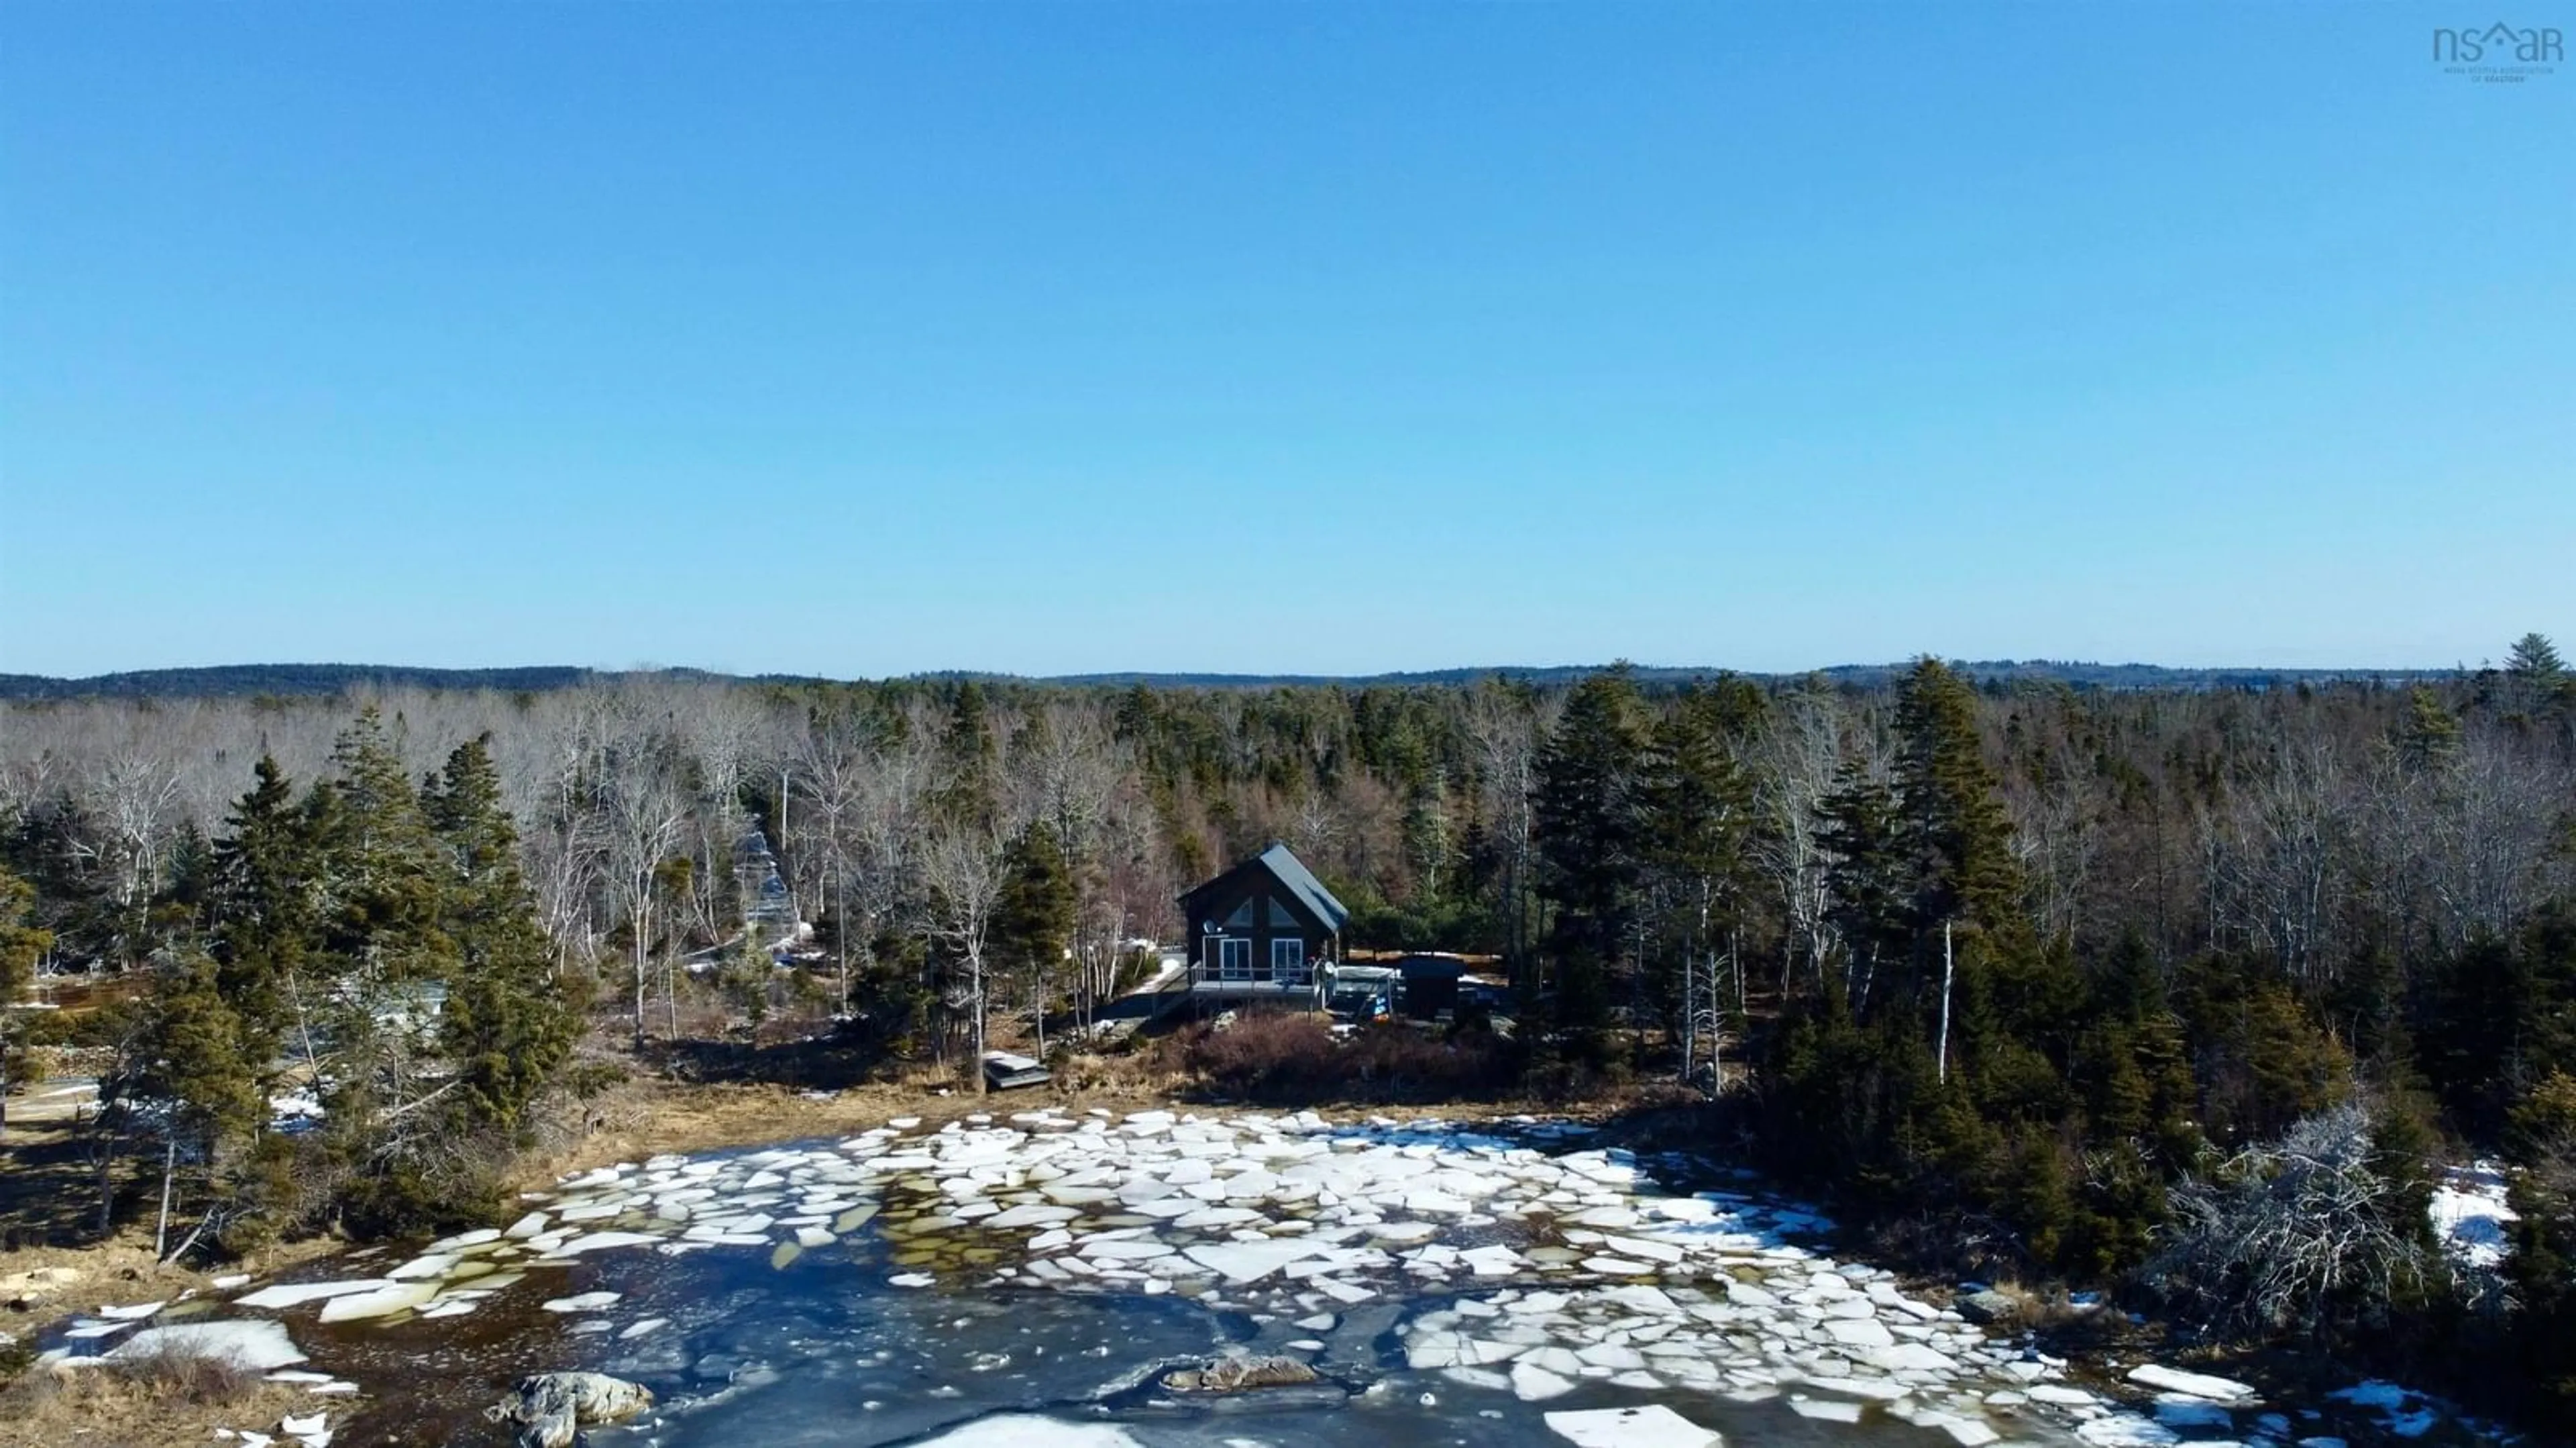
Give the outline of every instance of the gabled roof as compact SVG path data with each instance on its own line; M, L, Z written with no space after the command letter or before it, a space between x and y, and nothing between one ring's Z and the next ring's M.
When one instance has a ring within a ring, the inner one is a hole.
M1351 913L1283 843L1274 842L1258 855L1240 863L1179 897L1184 906L1202 895L1230 881L1246 870L1258 867L1271 876L1282 889L1323 924L1328 932L1339 932Z
M1258 858L1278 879L1332 931L1339 932L1349 917L1349 911L1308 869L1283 843L1272 843Z

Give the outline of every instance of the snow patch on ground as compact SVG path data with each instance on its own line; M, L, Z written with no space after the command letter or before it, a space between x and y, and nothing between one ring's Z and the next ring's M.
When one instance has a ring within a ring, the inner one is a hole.
M2444 1416L2432 1399L2384 1380L2366 1380L2353 1387L2332 1392L2329 1397L2378 1412L2387 1431L2400 1438L2420 1438L2432 1429Z
M2495 1162L2481 1161L2469 1166L2448 1169L2444 1183L2435 1191L2429 1210L2435 1232L2452 1256L2473 1266L2493 1268L2501 1264L2509 1249L2510 1224L2519 1218L2507 1204L2507 1181L2503 1168Z

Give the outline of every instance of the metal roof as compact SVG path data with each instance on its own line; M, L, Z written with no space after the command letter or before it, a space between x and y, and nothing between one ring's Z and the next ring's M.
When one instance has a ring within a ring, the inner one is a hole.
M1283 843L1274 842L1258 855L1239 864L1181 896L1184 904L1253 866L1262 867L1289 894L1320 921L1328 932L1339 933L1351 913Z
M1257 857L1275 876L1333 932L1338 932L1349 918L1349 911L1308 869L1283 843L1273 843Z

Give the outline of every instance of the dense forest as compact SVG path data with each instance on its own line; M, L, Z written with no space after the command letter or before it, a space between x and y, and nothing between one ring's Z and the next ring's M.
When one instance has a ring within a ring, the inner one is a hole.
M1669 679L1616 668L1569 681L1193 688L931 679L848 685L630 675L526 692L388 688L327 698L41 699L0 713L0 958L15 994L33 972L110 971L148 985L86 1043L105 1053L100 1159L150 1162L172 1252L333 1225L363 1234L472 1212L554 1095L583 1091L597 1044L829 1030L867 1038L890 1060L955 1060L998 1017L1043 1032L1087 1019L1135 967L1136 942L1174 938L1176 893L1271 840L1287 841L1353 909L1351 944L1498 955L1516 987L1509 1031L1462 1019L1528 1083L1672 1081L1714 1098L1708 1130L1931 1261L2119 1289L2212 1336L2321 1343L2430 1374L2468 1352L2518 1365L2454 1387L2535 1422L2576 1411L2576 683L2546 638L2526 636L2501 667L2423 681L2100 689L1921 662L1878 679ZM2445 1257L2426 1220L2442 1162L2509 1160L2519 1234L2495 1270ZM0 1016L0 1070L33 1069L68 1028L23 1010ZM770 854L809 935L756 925Z

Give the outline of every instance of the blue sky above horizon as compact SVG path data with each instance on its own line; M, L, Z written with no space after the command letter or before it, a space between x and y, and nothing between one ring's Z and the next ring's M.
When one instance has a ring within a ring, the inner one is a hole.
M1933 654L2207 665L2431 667L2495 657L2524 629L2576 634L2576 69L2504 86L2444 74L2429 45L2454 8L2405 4L972 4L130 5L17 0L0 10L0 670L59 674L235 662L670 665L852 677L936 669L1328 673L1611 660L1776 670ZM2514 1L2494 17L2576 33L2576 0Z

